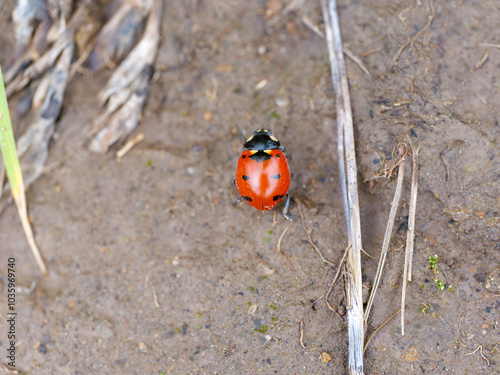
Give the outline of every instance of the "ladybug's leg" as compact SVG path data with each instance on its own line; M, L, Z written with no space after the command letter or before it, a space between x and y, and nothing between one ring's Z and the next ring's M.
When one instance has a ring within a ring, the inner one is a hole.
M244 199L242 198L244 197L240 196L233 201L233 205L236 206ZM235 187L236 185L236 180L237 179L233 178L233 183Z
M286 193L287 198L285 206L283 210L283 215L285 218L286 219L290 221L294 221L293 220L288 214L288 211L290 199L288 192L287 195Z
M241 197L239 197L233 201L233 205L236 206L242 201L244 200L244 198L240 196Z

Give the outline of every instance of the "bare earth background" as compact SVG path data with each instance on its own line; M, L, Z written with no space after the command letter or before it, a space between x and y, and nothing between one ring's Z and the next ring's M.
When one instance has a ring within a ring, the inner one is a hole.
M136 133L143 132L146 140L117 162L112 153L102 156L87 152L85 135L96 106L95 96L111 72L90 76L78 73L68 85L63 110L49 156L49 164L65 159L63 166L44 175L28 192L29 213L52 279L44 280L31 255L13 204L0 216L0 276L5 277L8 257L15 256L18 285L17 365L22 374L345 374L347 354L346 324L326 308L324 296L308 311L311 302L325 295L335 270L325 265L309 245L298 212L298 199L310 234L327 259L338 264L345 245L344 223L338 178L334 101L325 41L304 24L303 17L322 28L320 2L308 2L286 13L287 1L165 1L160 50L143 118ZM368 346L365 357L366 374L500 374L500 295L484 289L485 276L500 263L500 175L499 134L500 3L496 1L433 1L434 20L391 66L398 49L425 26L433 9L427 1L382 1L340 1L339 10L344 45L368 67L371 78L347 58L357 143L364 249L374 257L378 257L394 188L394 179L376 178L390 164L394 147L408 134L421 151L414 271L407 295L406 336L400 334L399 316L378 332ZM280 214L261 213L246 205L232 206L237 194L232 182L243 131L248 134L259 127L269 127L286 147L293 176L290 193L295 199L290 209L295 221L287 223ZM408 177L383 279L368 327L368 335L399 308L409 185ZM0 61L5 61L12 51L11 4L1 5ZM437 290L427 257L438 254L439 277L454 290ZM377 260L364 256L363 271L369 281L374 278ZM6 363L6 321L0 322L1 361ZM306 313L303 350L299 343L299 322ZM337 305L342 297L342 286L338 284L330 300ZM277 250L278 238L289 227L280 244L294 269ZM6 285L0 284L2 300L5 305ZM259 90L254 87L265 78L269 83ZM326 364L320 357L325 351L332 357ZM481 43L496 43L498 47L484 47ZM25 291L35 281L34 292Z

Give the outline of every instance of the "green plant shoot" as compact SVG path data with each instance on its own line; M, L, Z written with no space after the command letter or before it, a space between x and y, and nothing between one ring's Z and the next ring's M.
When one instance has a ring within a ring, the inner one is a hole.
M28 243L39 266L44 275L48 278L48 272L35 240L28 218L24 184L12 128L5 89L3 79L3 75L0 66L0 149L5 167L13 198L16 204L21 221Z

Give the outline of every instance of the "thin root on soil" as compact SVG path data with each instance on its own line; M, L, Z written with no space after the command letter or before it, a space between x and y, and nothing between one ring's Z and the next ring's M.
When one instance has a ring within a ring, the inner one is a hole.
M277 247L277 251L282 254L293 272L295 269L293 265L286 254L281 248L281 243L283 238L287 231L288 231L289 227L287 227L282 233L279 238L278 240Z
M301 205L299 200L297 198L297 204L299 212L303 227L307 235L308 239L308 241L315 251L316 251L323 261L325 263L332 267L336 266L333 263L329 261L324 257L322 253L312 240L310 233L305 224L305 222L301 209Z
M337 272L331 283L328 291L326 295L326 303L328 308L336 313L339 318L343 321L344 320L342 316L340 315L335 307L331 305L330 304L328 300L334 285L336 284L339 278L341 269L344 262L346 256L350 248L349 246L344 252L344 253L339 263L337 270Z
M465 356L469 356L474 354L479 350L481 357L486 361L488 366L490 366L490 362L487 357L484 356L483 351L482 345L478 345L476 349L472 352L464 355Z
M433 0L429 0L428 2L430 10L430 14L426 23L421 29L417 32L406 42L400 47L393 58L391 66L394 66L399 58L401 54L408 46L413 44L427 28L429 28L433 21L435 17L435 9L434 7Z
M401 312L401 309L399 309L393 314L376 329L367 339L364 346L363 353L365 352L368 345L370 341L378 331L382 328L395 317Z

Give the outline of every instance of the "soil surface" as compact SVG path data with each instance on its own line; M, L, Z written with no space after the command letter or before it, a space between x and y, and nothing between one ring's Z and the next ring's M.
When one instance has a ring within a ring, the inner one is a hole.
M346 323L326 307L325 296L337 269L324 263L308 242L304 224L323 256L337 266L347 245L338 173L335 103L325 40L306 23L323 28L320 2L286 1L165 1L160 49L142 121L134 134L144 133L146 139L119 161L113 156L119 145L106 155L88 153L85 137L96 109L96 95L111 73L78 74L70 81L47 164L64 163L41 177L27 192L31 222L51 275L49 281L41 275L25 239L14 205L10 205L0 217L0 276L6 277L7 259L15 256L17 281L16 366L24 374L347 374ZM375 333L365 352L365 374L500 374L500 292L491 286L500 272L489 273L500 265L500 131L498 109L500 105L500 35L500 3L493 1L380 1L341 1L338 5L344 46L366 66L369 76L351 58L346 58L354 117L360 188L364 255L362 267L368 281L374 278L395 185L395 173L389 178L383 173L394 164L398 144L410 140L419 151L419 189L413 276L407 291L404 337L398 315ZM292 223L283 219L279 209L262 214L244 202L233 206L237 193L232 181L243 138L262 126L271 129L285 147L292 172ZM367 337L400 308L411 169L409 157L400 207L381 283L368 324ZM2 5L1 62L13 51L11 4ZM8 346L6 316L4 311L0 331L3 364ZM337 306L342 301L342 282L334 287L329 303ZM304 320L303 349L299 341L299 321ZM3 282L0 287L5 306L7 289ZM428 257L436 255L436 274Z

